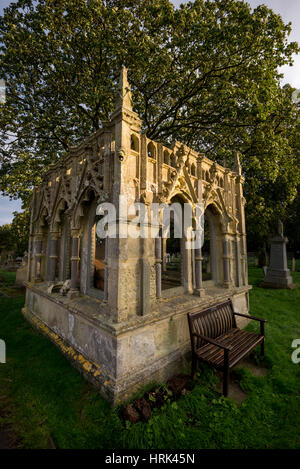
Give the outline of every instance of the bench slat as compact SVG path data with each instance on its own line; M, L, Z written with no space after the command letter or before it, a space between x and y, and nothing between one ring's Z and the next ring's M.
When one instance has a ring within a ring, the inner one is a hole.
M234 362L235 364L237 359L239 362L239 357L243 356L254 348L262 341L262 337L258 334L239 330L240 329L233 329L230 334L225 334L225 337L221 336L216 339L217 341L226 346L230 345L232 349L229 354L229 366L232 367ZM219 368L223 367L223 361L224 354L223 350L216 346L211 344L207 344L196 351L197 356L202 359L209 362Z

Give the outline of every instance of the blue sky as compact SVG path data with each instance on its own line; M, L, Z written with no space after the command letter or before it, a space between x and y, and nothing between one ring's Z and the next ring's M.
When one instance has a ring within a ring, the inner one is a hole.
M276 12L280 14L285 22L292 22L292 31L290 37L290 41L298 41L300 44L300 0L247 0L247 2L254 8L260 4L264 4L271 8ZM13 211L21 211L21 202L17 200L10 201L7 197L0 197L0 225L11 222ZM300 90L300 53L295 59L294 66L292 67L287 66L282 68L282 72L284 75L283 84L287 82L296 88ZM9 0L0 0L0 15L3 15L3 9L11 3L13 3ZM178 0L173 0L173 4L177 6L182 3L186 3L186 1Z

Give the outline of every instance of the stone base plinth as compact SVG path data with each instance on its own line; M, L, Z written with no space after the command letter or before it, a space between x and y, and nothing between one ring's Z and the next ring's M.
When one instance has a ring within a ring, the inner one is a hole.
M137 316L118 324L112 322L105 302L85 296L71 299L58 293L48 294L46 284L35 285L27 283L26 303L23 312L24 316L39 330L50 339L82 374L96 386L105 397L115 405L127 400L140 388L151 382L164 382L174 374L184 371L190 372L190 340L187 317L188 312L199 310L232 297L235 311L247 313L249 308L248 295L249 287L241 287L230 290L214 287L207 289L205 297L201 298L191 294L179 295L172 298L163 298L152 303L151 313L144 316ZM239 327L245 326L247 319L243 323L239 322Z
M285 269L281 270L277 269L272 269L268 268L267 271L266 275L263 281L260 285L260 286L264 288L285 289L291 289L295 288L295 284L293 284L293 280L290 274L290 273L289 269Z
M284 284L280 283L279 283L272 281L262 281L259 286L263 288L278 289L293 289L297 286L293 283Z
M194 295L201 297L199 298L204 298L206 294L206 292L204 288L199 288L201 289L195 289L194 291Z

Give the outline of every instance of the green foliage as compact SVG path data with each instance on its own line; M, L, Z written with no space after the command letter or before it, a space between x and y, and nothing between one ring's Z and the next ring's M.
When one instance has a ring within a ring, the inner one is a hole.
M0 250L9 251L13 250L17 256L22 256L24 252L28 250L29 229L30 221L30 216L29 211L30 210L26 209L22 212L13 212L14 217L11 224L8 224L0 226Z
M11 235L11 225L9 224L5 224L1 226L0 227L0 251L4 250L5 251L10 251L14 249L15 245L14 240Z
M286 212L285 223L285 233L289 240L288 249L292 251L299 257L300 251L300 192L298 192L296 197L292 205L288 207Z
M137 111L143 120L144 130L149 137L167 143L172 139L180 140L196 149L205 150L209 157L230 166L234 149L243 152L242 164L246 179L245 194L248 201L247 212L249 229L255 238L265 239L273 219L279 215L284 219L287 207L295 199L299 177L299 114L291 99L292 87L280 88L278 67L292 62L292 55L299 50L298 45L287 40L292 26L284 23L281 17L262 4L253 11L246 2L230 0L195 0L176 9L169 0L68 0L38 0L21 0L11 5L0 20L0 75L7 83L7 103L1 106L0 125L1 160L0 189L6 194L20 197L27 203L32 187L40 182L45 170L73 145L101 126L101 122L110 118L113 109L117 78L122 63L128 67Z
M28 250L28 244L30 224L30 214L28 209L26 209L22 212L13 212L14 217L11 224L11 228L12 236L15 241L16 247L16 255L23 255L24 252Z

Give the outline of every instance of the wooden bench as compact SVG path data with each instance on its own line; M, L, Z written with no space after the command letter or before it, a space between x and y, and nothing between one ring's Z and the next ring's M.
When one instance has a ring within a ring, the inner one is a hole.
M265 338L264 333L264 324L266 320L240 313L234 312L231 300L227 300L226 302L213 306L198 312L188 313L188 318L192 349L192 376L194 376L196 365L198 360L206 362L217 369L223 371L223 394L227 397L228 391L229 370L233 367L244 357L260 344L261 346L261 355L264 357L265 352L264 347ZM236 316L240 316L255 320L260 322L260 334L239 329L236 324Z

